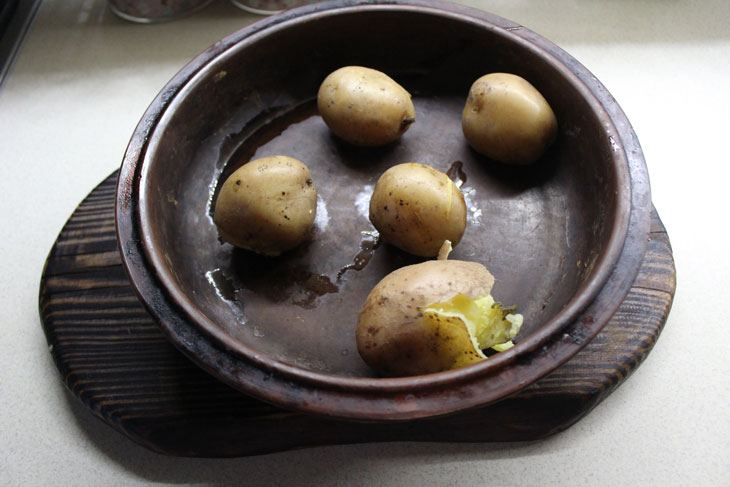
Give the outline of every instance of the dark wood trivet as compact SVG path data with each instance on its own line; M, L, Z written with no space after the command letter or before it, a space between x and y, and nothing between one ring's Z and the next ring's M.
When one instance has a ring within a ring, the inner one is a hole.
M242 394L217 381L189 361L166 340L138 300L122 266L115 236L114 215L116 172L94 189L67 221L49 255L42 275L40 291L40 315L51 353L67 387L96 416L136 442L155 451L171 455L215 457L252 455L310 446L381 441L420 441L485 442L533 440L561 431L578 421L618 386L641 364L657 341L671 307L675 289L675 271L670 241L657 213L653 213L651 240L637 279L620 308L600 334L569 362L519 393L492 405L442 418L390 424L349 422L286 411Z

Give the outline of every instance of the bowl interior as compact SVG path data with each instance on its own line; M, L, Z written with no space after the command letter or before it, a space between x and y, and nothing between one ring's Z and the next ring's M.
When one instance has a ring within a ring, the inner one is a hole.
M448 173L460 184L468 206L467 231L450 258L483 262L495 276L494 297L506 304L515 304L526 320L517 342L539 331L585 291L612 240L628 192L616 163L617 152L610 128L585 86L547 54L505 30L473 23L459 16L401 7L396 13L383 9L325 12L315 18L293 18L246 36L209 62L174 96L151 136L143 162L140 183L140 219L147 253L174 299L184 308L196 311L231 342L262 357L310 371L338 376L373 377L373 372L359 359L354 336L359 309L371 288L392 269L421 260L380 242L368 218L369 195L380 174L391 165L416 160ZM231 171L252 159L275 154L291 155L309 166L318 194L317 216L311 241L278 258L261 257L220 242L211 216L217 188ZM551 104L559 122L558 140L538 164L523 168L502 167L472 151L461 134L460 117L470 84L482 74L499 71L519 74L536 86ZM329 72L344 65L366 65L386 72L412 93L418 119L400 141L380 149L355 148L333 137L317 113L314 101L320 83Z

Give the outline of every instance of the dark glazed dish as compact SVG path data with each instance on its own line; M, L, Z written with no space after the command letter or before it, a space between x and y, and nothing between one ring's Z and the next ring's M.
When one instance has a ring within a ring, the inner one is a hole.
M335 2L311 5L262 20L218 42L186 66L158 95L137 127L124 159L117 188L117 229L122 256L134 288L172 342L209 373L244 392L276 405L324 415L364 420L398 420L436 416L485 404L509 395L563 364L600 331L628 292L644 253L649 229L650 189L641 150L627 119L602 85L578 62L551 43L516 24L481 11L440 2ZM354 339L357 314L369 290L386 274L399 266L422 261L387 245L379 245L367 217L368 195L380 174L391 165L414 160L451 174L466 195L468 211L467 231L451 257L485 264L497 279L493 294L506 304L516 304L526 320L515 347L479 364L448 372L411 378L377 379L358 356ZM211 216L217 186L232 171L250 159L277 154L290 155L308 164L319 193L318 215L310 242L278 258L264 258L220 243ZM461 134L460 115L470 85L479 75L496 71L516 73L533 83L551 104L560 125L557 140L538 165L506 169L471 150ZM418 119L399 142L380 148L354 148L332 136L316 112L315 95L323 78L343 65L363 65L384 71L412 93Z

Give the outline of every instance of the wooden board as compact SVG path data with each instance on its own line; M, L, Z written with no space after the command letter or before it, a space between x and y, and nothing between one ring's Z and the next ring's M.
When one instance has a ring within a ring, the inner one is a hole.
M381 441L422 441L485 442L535 440L561 431L575 423L620 385L644 360L658 339L672 304L675 288L675 270L669 238L657 214L653 214L651 239L639 275L621 307L601 333L572 360L534 384L501 402L444 418L389 424L348 422L286 411L250 398L217 381L189 361L168 342L138 300L122 267L115 235L114 214L116 172L99 185L78 207L62 230L49 255L41 280L39 311L51 353L68 389L96 416L137 443L155 451L171 455L217 457L252 455L310 446Z

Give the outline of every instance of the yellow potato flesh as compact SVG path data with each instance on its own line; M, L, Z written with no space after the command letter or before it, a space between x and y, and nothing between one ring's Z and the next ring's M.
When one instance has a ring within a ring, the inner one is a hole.
M447 302L431 304L423 309L423 323L430 335L440 337L434 342L440 349L438 355L451 363L443 363L445 369L457 368L487 359L482 350L493 347L499 352L511 347L511 339L518 333L523 321L522 314L508 314L503 317L503 312L495 303L494 299L489 295L474 299L464 294L458 294Z

